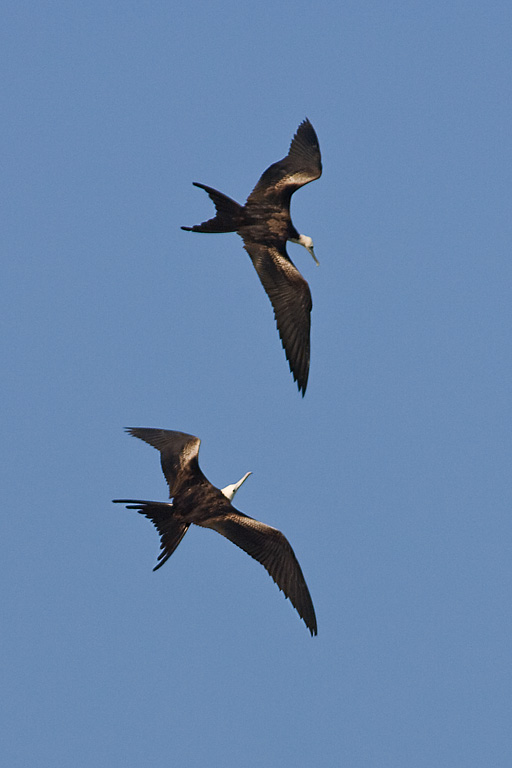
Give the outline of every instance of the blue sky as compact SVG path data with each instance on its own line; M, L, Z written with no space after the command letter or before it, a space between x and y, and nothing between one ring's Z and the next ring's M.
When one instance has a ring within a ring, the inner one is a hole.
M11 766L228 766L473 767L511 765L511 291L511 6L504 2L222 2L29 3L4 1L0 34L2 133L2 432L2 693L6 724L2 763ZM292 215L298 230L313 237L320 269L300 246L287 246L313 293L311 373L304 401L293 384L275 328L270 305L237 235L198 236L179 229L210 217L212 204L191 182L206 182L242 202L268 164L284 156L297 125L307 115L319 135L325 173L293 198ZM238 509L282 530L295 548L315 604L320 634L313 639L260 565L213 532L193 528L165 567L153 574L159 541L148 520L111 503L111 498L167 498L156 452L122 432L125 426L157 426L201 436L201 466L213 484L224 486L254 472L235 499Z

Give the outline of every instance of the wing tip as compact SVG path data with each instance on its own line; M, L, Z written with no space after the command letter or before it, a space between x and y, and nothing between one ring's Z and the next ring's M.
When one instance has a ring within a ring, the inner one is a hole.
M125 427L124 429L126 433L130 434L131 436L138 437L137 432L143 428L137 427Z

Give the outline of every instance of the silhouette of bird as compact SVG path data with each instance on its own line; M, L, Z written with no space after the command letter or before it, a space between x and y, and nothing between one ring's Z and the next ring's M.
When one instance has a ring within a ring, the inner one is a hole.
M251 473L247 472L238 482L219 489L212 485L201 471L197 460L201 439L182 432L151 428L128 428L127 432L154 447L160 451L162 469L169 487L171 502L161 502L125 499L116 499L113 503L122 503L144 515L154 524L160 536L161 550L155 570L161 567L169 558L178 546L191 524L213 529L231 541L263 565L278 586L290 600L312 635L317 635L317 624L311 597L299 564L289 542L281 532L242 513L232 506L231 501L240 487Z
M236 232L242 237L245 249L249 255L273 307L278 330L293 377L304 397L307 385L310 361L310 318L312 302L309 286L291 260L286 249L287 240L303 245L317 263L311 238L298 232L290 218L290 202L292 194L302 186L320 177L322 171L321 156L317 135L309 120L305 119L300 125L291 143L288 156L273 164L264 172L243 206L213 188L194 182L194 185L205 190L215 205L216 214L213 218L193 227L181 227L187 231L215 233Z

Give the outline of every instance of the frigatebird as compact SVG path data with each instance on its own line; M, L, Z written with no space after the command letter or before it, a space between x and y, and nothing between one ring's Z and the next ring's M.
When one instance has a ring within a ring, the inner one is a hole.
M281 532L242 513L234 508L231 502L237 491L251 473L247 472L237 483L218 489L209 482L199 467L198 458L200 438L182 432L151 428L127 428L127 432L159 450L161 455L161 466L169 487L171 502L160 502L141 500L117 499L113 502L126 504L128 509L134 509L152 521L160 536L161 550L155 570L161 567L169 558L178 546L191 524L213 529L231 541L263 565L278 586L290 600L312 635L317 635L317 624L311 597L299 564L289 542Z
M310 361L310 319L312 300L308 284L292 262L286 250L286 240L303 245L317 263L311 238L298 232L292 223L290 215L290 202L292 194L302 186L320 177L322 171L321 156L317 135L309 120L305 119L299 126L285 158L273 164L264 172L243 206L215 189L200 183L193 184L205 190L215 205L216 216L194 227L182 227L185 231L216 233L236 232L242 237L245 249L249 255L273 307L278 330L293 377L304 397L307 385Z

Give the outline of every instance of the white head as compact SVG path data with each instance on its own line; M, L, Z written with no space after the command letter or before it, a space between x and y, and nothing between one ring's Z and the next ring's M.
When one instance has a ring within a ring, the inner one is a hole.
M291 238L291 241L301 245L306 248L311 255L317 265L320 265L314 253L313 242L312 238L303 234L299 234L299 236L297 239Z
M229 485L220 490L228 500L232 501L236 493L248 477L253 473L247 472L237 483Z

